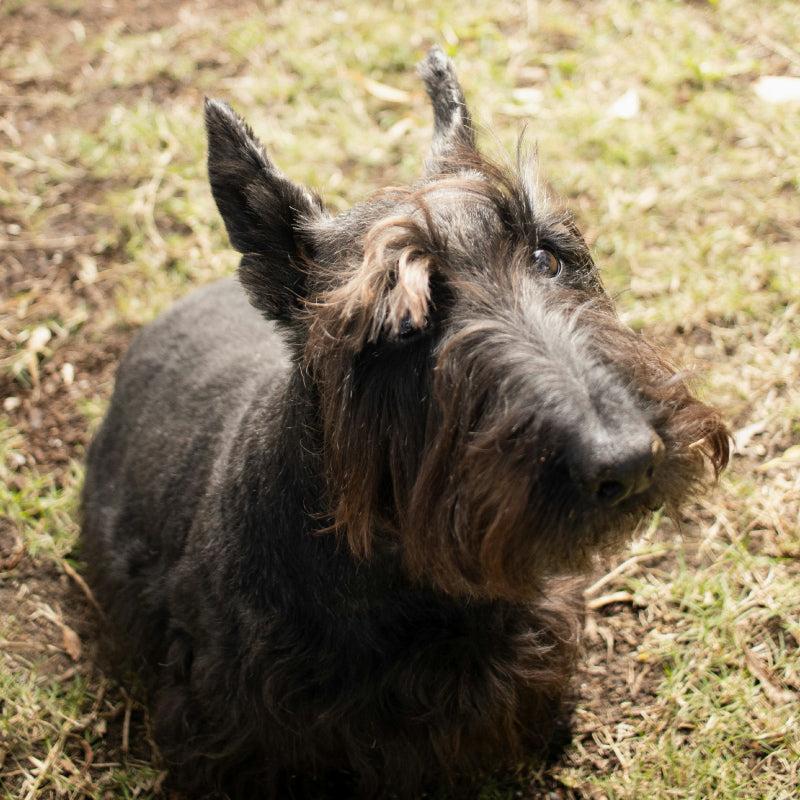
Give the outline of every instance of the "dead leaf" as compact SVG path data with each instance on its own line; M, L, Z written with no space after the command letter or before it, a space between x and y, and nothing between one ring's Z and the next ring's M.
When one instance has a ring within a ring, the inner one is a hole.
M766 666L750 648L744 648L744 655L747 666L752 675L758 680L766 697L775 705L783 705L792 702L796 699L795 693L789 690L780 687Z
M42 352L52 336L52 332L45 326L40 325L33 329L26 344L27 348L33 353L38 353Z
M768 472L777 467L788 467L800 465L800 445L793 445L785 450L782 454L765 463L760 465L755 468L757 472L763 473Z
M768 103L777 104L796 102L800 102L800 78L788 76L762 76L754 83L754 90L758 97Z
M743 453L746 449L752 438L762 433L766 430L769 419L765 418L737 430L733 433L734 441L734 447L736 452Z
M81 655L81 644L80 639L76 632L64 623L61 623L63 644L64 649L73 661L78 661Z
M378 82L368 78L364 78L364 86L368 92L377 98L386 102L402 104L410 102L411 98L411 94L407 91Z
M640 111L641 105L639 93L636 89L632 88L627 91L616 100L609 108L608 113L610 117L620 119L632 119L638 115Z
M586 605L589 610L596 610L615 603L634 603L634 597L631 593L624 591L619 591L598 597L588 601Z
M21 560L24 553L24 543L22 538L14 532L12 532L14 542L9 551L6 555L0 556L0 571L9 571L17 566Z

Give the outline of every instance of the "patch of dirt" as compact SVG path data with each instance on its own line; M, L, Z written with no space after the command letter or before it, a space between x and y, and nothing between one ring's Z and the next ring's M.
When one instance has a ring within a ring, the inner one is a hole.
M16 609L12 630L14 637L8 651L28 654L45 653L44 658L37 663L38 671L51 675L74 674L76 662L80 660L82 649L68 633L73 658L65 648L64 633L58 622L65 624L79 637L79 641L88 640L93 632L92 610L87 600L70 582L68 576L51 561L38 561L25 554L13 571L9 569L0 581L0 607ZM53 610L52 617L45 609Z
M111 31L117 34L140 35L174 26L182 14L208 14L210 9L236 8L236 3L205 0L191 2L147 0L64 0L60 2L25 2L0 16L3 33L3 48L25 52L33 51L45 54L54 67L51 75L33 70L29 77L24 71L7 81L0 80L0 108L6 116L5 125L0 127L0 139L9 138L12 146L19 147L25 139L40 138L43 131L55 131L68 124L93 131L115 103L134 102L143 97L164 100L188 88L168 76L161 76L157 83L138 86L105 87L94 94L87 90L86 73L97 69L107 54L94 46L97 39Z
M82 708L76 719L65 720L62 728L63 742L58 756L61 768L73 778L85 792L94 794L103 783L109 764L152 763L157 757L149 735L145 710L98 669L99 657L97 650L99 621L91 603L72 577L51 561L36 561L25 555L15 569L0 574L0 608L14 608L14 622L5 632L0 651L12 670L28 671L35 663L36 685L56 694L73 692L77 682L83 696ZM3 788L12 796L21 796L29 754L40 743L30 738L30 720L20 720L19 731L14 724L18 710L11 705L5 709L9 724L0 735L0 751L3 755ZM38 734L44 739L52 737L52 732L43 724Z
M589 615L586 632L586 651L579 670L579 692L581 704L576 722L575 740L580 741L595 766L606 771L614 768L616 760L608 745L615 737L606 735L628 723L633 727L656 698L657 689L664 675L660 666L641 662L637 657L637 651L647 631L648 623L643 612L629 604L615 603L604 608L601 613Z
M79 408L80 403L108 391L109 372L130 336L130 331L105 330L102 318L113 303L114 282L124 257L119 246L95 246L99 233L109 230L109 221L98 210L98 201L110 185L108 181L90 180L83 172L72 181L48 186L40 193L34 187L40 176L34 171L8 179L10 188L40 199L45 209L51 209L42 231L33 234L27 231L23 207L0 209L0 257L4 267L0 276L0 331L6 341L0 349L0 398L4 412L25 437L26 461L15 466L34 465L46 470L64 467L86 441L86 421ZM34 347L35 335L47 337ZM4 186L4 177L0 171L0 186Z
M130 331L108 331L97 341L80 337L57 351L53 358L44 364L37 386L26 391L17 383L7 376L0 378L0 396L12 397L20 404L10 412L10 420L25 436L25 466L36 466L40 471L54 474L57 482L72 460L82 456L88 443L90 434L87 418L79 406L89 398L107 398L112 390L115 371L131 335Z
M72 461L83 459L91 434L86 404L106 399L112 392L114 373L133 331L106 327L101 315L110 306L123 255L119 247L97 247L98 234L109 228L100 201L113 182L93 179L78 165L64 165L65 178L43 186L36 166L0 167L0 183L13 193L37 198L46 212L46 225L34 231L28 230L25 204L0 208L0 256L4 264L0 278L0 328L17 340L15 350L3 343L0 353L0 402L10 424L23 435L17 461L9 465L11 488L22 488L28 467L52 478L57 487L67 484ZM145 711L103 670L99 645L100 622L79 576L69 563L47 558L35 559L25 553L15 523L0 516L0 609L12 609L0 631L0 655L7 673L31 677L31 697L18 708L9 700L2 712L11 719L0 738L0 782L9 796L21 796L31 769L30 756L45 758L52 744L52 712L43 707L35 720L23 715L15 726L15 714L30 715L36 697L76 695L81 700L76 719L65 721L57 769L87 796L118 796L118 791L106 789L112 765L153 765L158 760L150 740ZM139 34L173 25L185 3L175 2L94 0L64 3L26 3L2 16L3 48L26 51L38 46L60 69L49 79L26 79L18 74L0 80L0 108L8 124L0 129L0 146L25 155L26 145L68 125L86 131L94 130L114 103L155 91L149 86L102 90L97 98L76 93L83 69L92 67L89 47L94 37L113 29ZM44 360L27 351L27 342L15 338L23 329L45 324L51 333ZM165 100L183 87L166 82L155 90ZM23 371L14 379L10 361L19 360ZM138 784L136 794L148 787Z
M26 2L4 15L4 38L8 44L27 46L36 41L44 45L65 45L71 39L79 52L81 41L100 32L112 24L120 24L132 33L143 33L169 26L174 23L180 9L186 3L154 0L66 0L60 3ZM78 23L83 33L74 26ZM61 53L68 57L70 52Z
M24 543L15 526L10 519L4 517L0 517L0 572L10 570L16 567L20 562L24 554Z

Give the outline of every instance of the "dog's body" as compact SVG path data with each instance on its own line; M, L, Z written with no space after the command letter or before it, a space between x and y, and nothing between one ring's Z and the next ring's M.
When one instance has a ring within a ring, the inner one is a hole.
M714 412L694 399L659 356L615 318L581 238L568 217L553 211L531 189L477 157L467 108L449 63L434 50L422 70L434 104L437 128L427 178L410 190L392 190L338 218L329 217L315 197L277 172L245 125L221 103L207 105L210 182L233 244L244 254L238 283L223 281L192 294L138 336L121 366L110 411L90 451L84 495L83 544L91 585L149 685L158 740L180 786L197 795L216 791L238 798L275 796L285 776L348 769L360 794L411 794L427 781L470 774L523 756L542 757L560 740L581 615L578 574L597 550L623 538L653 505L679 503L702 477L706 457L719 469L727 457L726 431Z
M319 533L319 516L325 512L314 410L284 403L290 369L283 337L252 308L238 283L225 281L197 290L137 337L121 366L111 410L92 447L86 483L84 552L97 595L132 649L156 679L153 699L158 738L185 785L198 793L218 784L246 799L270 794L269 784L291 773L324 772L326 768L356 767L367 791L411 789L441 768L437 759L462 758L479 768L528 734L531 753L544 753L561 731L560 704L573 663L580 606L576 581L553 581L552 590L523 607L502 602L463 602L410 583L390 547L366 561L355 560L337 536ZM113 547L94 533L113 530ZM236 754L225 760L202 756L229 751ZM158 474L160 492L147 488Z

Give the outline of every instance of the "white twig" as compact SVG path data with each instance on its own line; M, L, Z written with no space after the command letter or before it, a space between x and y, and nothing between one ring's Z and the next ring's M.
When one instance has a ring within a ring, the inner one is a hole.
M632 556L623 562L599 579L584 591L584 597L589 598L596 594L609 583L617 577L627 571L630 567L652 558L656 558L667 553L666 549L659 550L642 553Z

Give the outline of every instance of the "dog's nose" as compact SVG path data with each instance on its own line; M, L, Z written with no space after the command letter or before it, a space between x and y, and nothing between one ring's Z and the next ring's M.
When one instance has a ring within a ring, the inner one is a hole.
M663 458L665 448L661 439L649 425L639 425L633 431L629 428L618 432L613 437L604 430L594 437L592 443L585 443L570 461L570 470L578 480L586 495L599 504L610 507L618 504L627 498L645 491L651 486L658 464Z
M642 493L651 486L657 465L663 456L664 448L663 442L654 432L648 442L616 448L610 458L599 458L592 466L587 487L597 501L604 505L613 506L630 496Z

